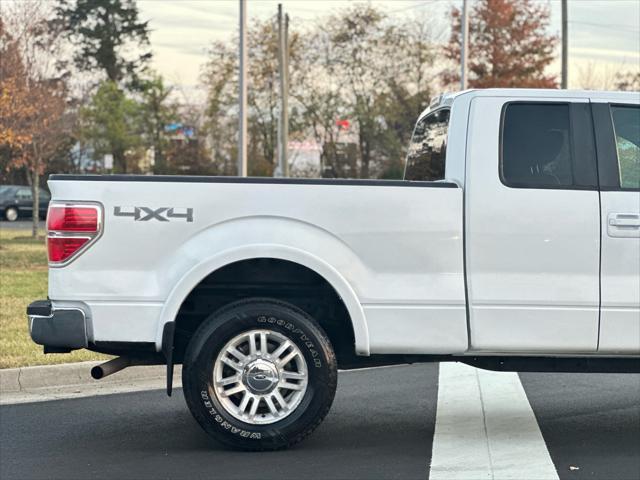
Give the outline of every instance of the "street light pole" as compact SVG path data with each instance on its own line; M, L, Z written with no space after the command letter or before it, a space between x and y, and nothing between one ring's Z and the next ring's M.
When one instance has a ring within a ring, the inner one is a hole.
M239 122L238 166L237 176L243 177L247 177L247 72L248 66L247 43L246 20L246 0L239 0L240 19L239 24Z
M280 107L278 127L278 140L277 144L278 166L274 174L288 178L289 174L287 145L288 147L288 110L289 68L288 29L289 16L283 13L282 4L278 4L278 12L277 16L278 30L278 63L280 95Z
M463 0L461 24L461 33L462 37L461 46L461 90L466 90L468 83L468 75L467 71L468 53L469 48L468 41L469 34L468 5L468 0Z

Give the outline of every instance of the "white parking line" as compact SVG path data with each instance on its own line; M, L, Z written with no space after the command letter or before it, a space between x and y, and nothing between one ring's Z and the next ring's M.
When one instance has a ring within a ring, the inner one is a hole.
M558 480L559 478L522 385L516 373L491 372L456 363L440 363L438 400L435 431L429 476L430 480L469 480L484 479L507 480Z

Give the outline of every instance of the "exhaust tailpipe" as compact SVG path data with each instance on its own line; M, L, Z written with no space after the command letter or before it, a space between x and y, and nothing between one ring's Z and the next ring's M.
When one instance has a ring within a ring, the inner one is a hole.
M102 364L96 366L91 369L91 375L94 379L98 380L117 372L124 369L132 364L131 358L122 356L110 360Z

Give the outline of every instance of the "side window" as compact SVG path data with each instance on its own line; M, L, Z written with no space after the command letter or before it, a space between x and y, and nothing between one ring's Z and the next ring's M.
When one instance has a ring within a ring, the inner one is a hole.
M31 190L27 188L22 188L17 191L16 196L18 200L31 200L32 198Z
M640 107L622 106L611 106L611 112L615 134L617 156L620 186L624 189L640 189Z
M430 114L421 119L415 127L409 147L404 176L405 180L428 181L443 180L445 176L447 133L450 113L450 109L441 109Z
M569 104L527 103L515 103L506 105L503 118L502 141L502 159L501 172L503 183L509 186L530 188L547 187L568 187L576 185L574 181L574 162L572 157L570 109Z

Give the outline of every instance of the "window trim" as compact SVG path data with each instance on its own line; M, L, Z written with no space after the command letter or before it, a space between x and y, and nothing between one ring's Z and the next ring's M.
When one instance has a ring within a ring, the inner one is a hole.
M640 188L626 187L622 187L621 183L617 145L615 133L615 126L612 114L612 107L632 108L636 108L640 109L640 105L632 103L622 103L599 102L591 104L595 130L596 134L596 152L598 160L598 169L599 177L606 180L602 181L600 191L640 192Z
M515 189L555 190L599 191L599 172L597 166L597 156L594 151L594 159L596 163L596 186L569 185L533 185L510 182L505 178L503 169L504 163L504 147L503 143L504 129L504 125L507 108L511 105L567 105L569 112L569 117L571 160L573 163L573 146L576 141L576 135L574 121L574 114L570 106L578 102L564 101L546 101L519 100L505 102L501 109L499 128L499 139L498 170L500 181L505 187ZM596 148L596 143L594 140L594 148ZM593 127L593 121L591 123Z
M409 140L409 147L405 156L405 163L403 175L403 181L407 181L414 182L418 181L427 182L442 182L446 181L447 162L446 153L445 151L444 172L444 178L441 180L406 180L406 175L409 164L409 152L415 132L419 123L426 118L441 111L449 111L449 117L447 124L446 144L448 147L449 137L449 128L451 120L451 105L442 105L434 110L429 112L424 115L420 116L416 121Z

